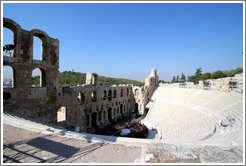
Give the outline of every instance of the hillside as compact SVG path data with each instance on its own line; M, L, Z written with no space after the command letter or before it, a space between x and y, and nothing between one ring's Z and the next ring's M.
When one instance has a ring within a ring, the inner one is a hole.
M86 74L84 73L69 71L65 71L59 74L59 85L64 86L75 86L79 84L81 84L79 85L85 84L86 76ZM100 76L98 76L98 84L103 85L111 85L128 84L132 84L138 86L143 86L144 84L143 82L127 79L119 78L115 78ZM33 85L38 85L39 83L39 76L35 76L33 79Z

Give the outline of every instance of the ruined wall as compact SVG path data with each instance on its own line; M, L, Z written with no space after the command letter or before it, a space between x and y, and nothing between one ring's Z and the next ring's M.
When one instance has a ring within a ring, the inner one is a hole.
M89 71L86 76L86 82L84 85L72 87L66 86L58 86L59 62L59 40L51 38L44 32L36 29L29 31L23 29L16 23L12 20L5 18L4 17L3 22L4 27L8 28L14 32L14 43L15 47L12 57L4 56L3 59L3 65L12 67L13 71L13 88L4 88L4 98L3 103L4 109L15 112L50 123L55 123L68 127L78 129L83 132L93 132L95 128L102 128L111 122L115 121L123 116L137 113L144 114L144 108L153 92L158 82L157 70L152 68L150 76L146 79L144 87L138 87L130 85L104 86L98 84L98 74ZM39 37L42 42L42 49L41 60L37 60L33 59L33 36ZM32 87L32 70L39 68L41 72L40 85L42 87Z
M145 78L145 85L142 87L138 87L134 86L133 88L133 92L135 101L135 108L137 105L140 114L145 115L145 107L146 105L149 101L149 99L155 90L157 85L158 85L158 81L159 77L157 75L157 69L152 69L150 74L149 76Z
M13 57L3 56L3 66L10 66L13 70L13 88L4 88L3 93L11 97L3 101L4 108L9 110L18 112L22 114L27 115L34 118L41 117L45 121L49 122L57 120L55 118L56 112L53 111L56 107L55 103L56 99L56 95L59 70L58 72L59 64L59 40L51 38L44 32L40 30L34 29L30 31L25 30L20 27L17 23L12 20L7 18L3 18L3 26L9 29L13 32L14 36L14 43L15 47L13 51ZM41 61L33 59L33 36L39 37L42 42L42 57ZM41 72L41 87L32 87L32 70L39 68Z
M110 86L93 84L88 80L93 80L94 78L97 83L97 74L87 73L86 80L86 84L80 86L72 87L61 87L60 92L58 103L60 107L66 107L66 126L71 127L79 127L81 131L86 132L93 132L94 128L97 127L101 128L106 126L109 122L114 121L123 116L131 114L133 109L133 102L132 85L124 85Z
M239 74L237 74L233 77L229 77L216 79L210 79L202 81L199 81L199 84L195 84L192 82L186 82L184 88L197 89L212 90L216 91L231 92L237 92L242 93L243 91L243 73ZM180 84L178 83L173 83L171 84L160 84L160 86L171 87L176 87L176 88L180 87Z

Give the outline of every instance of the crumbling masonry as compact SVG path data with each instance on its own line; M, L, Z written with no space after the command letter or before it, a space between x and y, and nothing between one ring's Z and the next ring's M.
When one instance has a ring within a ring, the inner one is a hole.
M3 56L3 66L10 66L13 70L13 88L3 88L4 97L3 104L4 110L15 112L50 123L63 125L67 127L78 128L83 132L93 132L95 127L102 128L112 121L116 120L122 116L138 112L140 114L146 114L145 106L156 87L158 80L156 69L151 69L151 75L146 78L144 87L138 87L131 85L118 85L114 86L98 85L97 80L98 74L90 72L86 74L86 82L84 85L73 87L62 87L58 85L59 67L59 40L51 38L43 31L35 29L28 31L21 28L17 23L12 20L7 18L3 18L3 26L11 30L14 35L14 44L13 57ZM33 36L39 37L42 42L42 51L41 60L33 60ZM40 81L40 87L32 87L32 70L39 68L41 72Z

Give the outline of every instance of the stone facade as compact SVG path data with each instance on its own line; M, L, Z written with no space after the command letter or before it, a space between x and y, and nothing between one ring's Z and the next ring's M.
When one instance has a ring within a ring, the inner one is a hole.
M74 128L83 132L93 132L95 127L102 128L109 123L118 119L122 116L137 113L144 114L144 108L148 101L148 99L155 89L158 82L158 78L156 69L151 69L151 75L147 78L146 78L144 87L139 87L131 85L118 85L112 86L98 85L98 74L89 71L86 75L86 83L83 85L79 85L74 87L64 86L63 87L58 85L59 65L59 40L49 37L45 32L36 29L29 31L23 29L16 23L12 20L5 18L3 20L3 26L13 31L15 48L13 51L13 57L3 56L3 65L12 67L13 71L13 88L3 88L4 97L3 104L4 109L15 112L50 123L59 124L67 127ZM41 60L33 60L33 36L40 38L42 42L42 51ZM32 71L37 68L41 70L40 87L32 87Z
M59 40L51 38L44 32L40 30L34 29L30 31L25 30L20 27L16 22L7 18L3 18L3 26L9 29L13 32L14 36L14 43L15 47L13 51L13 57L3 56L3 66L10 66L13 70L13 82L12 84L13 88L4 88L4 94L10 96L9 100L4 100L3 104L5 109L12 110L33 117L42 117L42 120L55 122L56 120L53 111L56 107L55 100L56 102L57 94L58 77L59 71L58 72L59 64ZM42 60L33 60L33 36L39 37L42 42ZM41 72L41 88L36 88L32 87L32 70L39 68Z

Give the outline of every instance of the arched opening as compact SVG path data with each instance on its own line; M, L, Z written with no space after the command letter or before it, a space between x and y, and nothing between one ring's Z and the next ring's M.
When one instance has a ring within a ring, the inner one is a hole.
M3 66L3 86L4 88L15 87L15 71L12 67L8 66Z
M85 100L84 93L83 92L79 92L79 99L82 104L83 104Z
M137 113L138 111L138 103L135 103L134 106L134 112Z
M33 59L36 60L42 60L42 49L43 51L42 45L42 41L39 37L33 36Z
M110 123L112 120L112 109L111 106L108 110L108 119Z
M3 48L4 46L3 51L3 55L6 56L14 57L14 47L15 49L14 40L14 35L13 31L8 28L4 27L3 28Z
M137 96L139 94L139 90L137 89L135 89L135 95Z
M32 71L32 86L35 87L45 87L46 85L46 72L44 70L37 68L36 69Z
M117 94L115 89L113 92L113 98L116 98Z
M127 96L129 96L129 89L127 87Z
M108 92L108 100L110 101L112 98L112 91L110 89Z
M66 107L62 106L57 112L57 122L62 122L66 121Z
M93 91L91 95L92 102L96 102L97 100L96 91Z
M97 113L95 112L94 111L91 115L92 121L91 125L94 129L97 125Z
M123 97L123 89L121 89L121 97Z
M123 115L123 105L121 103L120 108L120 114Z
M103 100L106 100L107 96L107 92L108 91L104 90L103 95Z

